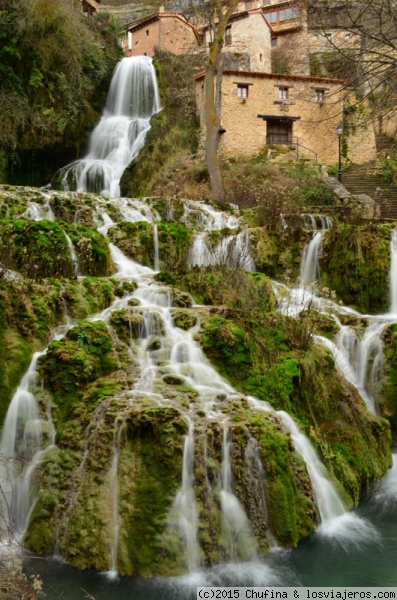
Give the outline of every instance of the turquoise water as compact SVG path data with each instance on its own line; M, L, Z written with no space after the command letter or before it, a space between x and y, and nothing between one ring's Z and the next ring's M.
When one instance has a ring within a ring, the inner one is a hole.
M343 520L333 527L327 535L315 533L293 550L275 550L262 560L243 564L224 565L177 579L123 577L116 581L108 581L105 575L92 572L81 572L55 560L32 560L29 567L41 573L47 600L87 600L90 596L97 600L188 600L196 598L196 585L263 586L397 586L397 495L394 491L395 478L389 478L388 486L379 492L372 492L361 504L359 509L348 518L347 525ZM352 517L355 524L354 530L349 527Z

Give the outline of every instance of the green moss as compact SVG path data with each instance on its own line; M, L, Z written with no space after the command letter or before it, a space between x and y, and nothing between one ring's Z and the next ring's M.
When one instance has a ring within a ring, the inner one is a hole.
M353 306L363 313L382 313L388 309L388 276L390 265L390 228L385 226L379 227L374 224L359 226L341 224L329 230L323 241L320 263L321 276L320 287L324 285L335 291L337 295L345 304Z
M39 367L40 373L48 390L52 392L57 408L57 418L64 420L71 416L72 409L78 406L79 397L86 386L98 378L115 370L117 365L112 349L112 339L104 323L100 321L91 322L82 321L75 327L69 330L64 338L59 341L54 341L49 345L47 353L39 361Z
M3 423L9 404L16 389L28 367L32 356L32 345L23 337L18 333L8 328L4 321L0 321L0 396L1 400L0 405L0 423Z

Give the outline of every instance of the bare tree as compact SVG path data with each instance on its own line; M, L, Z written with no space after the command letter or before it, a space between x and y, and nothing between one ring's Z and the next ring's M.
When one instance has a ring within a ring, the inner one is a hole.
M323 48L318 48L314 55L326 57L326 67L332 74L344 77L348 86L355 88L358 101L369 100L378 118L387 115L397 116L397 0L308 0L308 17L309 31L318 35L318 39L323 38Z

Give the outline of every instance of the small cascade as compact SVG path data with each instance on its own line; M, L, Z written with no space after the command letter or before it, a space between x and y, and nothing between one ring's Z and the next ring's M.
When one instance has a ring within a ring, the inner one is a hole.
M328 230L332 228L332 220L327 216L323 216L321 217L322 229L324 230Z
M27 205L27 207L25 211L21 216L23 218L30 220L36 220L34 221L42 220L46 218L43 208L43 206L35 202L29 201Z
M46 216L44 218L48 220L53 221L55 220L55 216L52 209L50 205L50 201L51 197L50 195L45 195L46 200L45 201L44 205L43 209L44 208L46 212Z
M117 209L120 214L123 221L132 222L144 221L152 223L156 220L160 221L161 219L158 211L148 205L145 201L136 199L124 198L116 198L108 201L112 206Z
M97 207L97 210L100 216L100 218L103 223L104 224L98 227L97 226L97 230L104 235L106 235L109 228L111 227L115 224L113 220L111 218L106 211L101 208Z
M191 267L198 266L225 265L247 271L255 271L256 268L250 252L250 243L247 229L236 235L231 235L224 238L215 247L210 247L206 241L204 233L197 234L189 253L189 264Z
M259 510L264 519L264 522L266 526L266 532L269 549L276 548L278 545L274 537L271 532L269 525L268 511L265 484L266 480L266 476L260 454L259 446L257 440L250 435L245 451L245 463L249 481L249 489L252 495L257 501Z
M303 287L307 286L315 282L319 276L319 258L323 236L323 231L318 231L313 237L311 241L304 246L302 257L300 279L300 286Z
M246 560L254 556L257 548L255 539L251 530L250 524L243 508L232 490L232 473L230 461L231 443L229 437L229 428L225 422L223 432L222 460L221 479L221 490L220 495L222 515L222 526L223 544L228 559L234 561L241 560Z
M143 266L133 261L126 256L124 254L119 248L113 244L109 244L112 259L116 266L118 270L115 276L125 278L137 278L143 275L155 273L150 268Z
M154 253L154 270L156 271L160 271L159 249L159 244L158 229L157 224L154 224L153 229L153 233Z
M97 193L112 198L120 196L119 182L122 174L127 166L138 154L144 144L147 131L150 129L150 118L161 109L155 72L151 58L144 56L123 58L115 69L103 115L91 136L88 156L65 167L60 171L63 189Z
M109 579L115 579L118 575L117 567L118 549L119 527L119 510L118 506L119 498L118 469L119 458L121 437L123 429L123 425L117 417L114 424L113 449L113 456L108 478L110 492L112 497L111 535L110 558L110 566L109 570L106 574Z
M200 551L198 541L198 517L196 505L196 499L193 485L194 481L194 423L188 417L188 432L185 438L183 457L182 484L175 497L171 511L169 522L170 526L176 529L182 541L185 551L184 553L187 567L190 572L197 570L200 565Z
M64 231L64 234L68 244L70 254L73 267L73 274L76 279L80 273L80 266L77 254L73 243L71 239L68 234Z
M339 517L345 513L346 509L339 495L331 481L323 464L318 457L312 445L306 436L302 434L295 422L285 411L277 411L283 425L290 434L294 443L296 449L305 461L311 481L314 494L320 515L322 521Z
M188 200L184 203L184 214L181 220L186 226L194 226L202 229L206 231L218 231L222 229L237 229L240 225L238 217L222 212L218 211L209 205L199 202Z
M283 213L280 213L280 217L281 223L283 229L287 229L288 227L288 225L286 221Z
M391 238L390 247L391 253L390 276L390 313L397 316L397 230L393 230L391 233Z
M2 506L2 529L6 532L12 532L18 542L22 540L29 522L30 516L37 499L37 490L33 482L33 476L45 453L53 445L54 435L54 429L51 421L45 421L41 419L38 405L34 396L29 390L36 377L36 370L37 360L45 352L36 352L33 357L31 363L18 388L9 406L3 428L0 444L0 479L2 483L2 493L0 502Z

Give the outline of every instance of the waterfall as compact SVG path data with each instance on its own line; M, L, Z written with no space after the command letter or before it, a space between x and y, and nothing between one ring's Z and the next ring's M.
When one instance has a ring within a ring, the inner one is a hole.
M226 265L238 269L249 271L255 271L255 264L251 256L250 249L250 243L247 229L238 234L225 237L216 245L212 248L206 241L205 234L201 233L196 236L189 254L189 263L190 267L197 266Z
M155 224L153 228L153 233L154 253L154 270L156 271L160 271L159 249L159 245L158 230L157 224Z
M266 475L261 458L260 453L259 445L256 439L250 436L246 447L244 458L247 469L249 482L249 489L251 493L257 500L258 505L266 526L266 532L269 548L275 548L278 546L277 542L271 532L269 524L269 519L265 485L266 479Z
M390 313L397 316L397 230L393 230L391 233L391 240L390 244L391 254L390 277Z
M319 255L321 248L322 240L324 235L323 231L318 231L313 237L311 241L305 245L303 252L301 264L300 284L302 288L314 282L318 279L319 273Z
M113 76L105 108L101 119L91 135L88 154L85 158L74 162L60 170L63 190L75 190L85 192L93 192L110 197L118 197L120 193L119 181L126 167L138 154L144 144L147 131L150 127L150 118L161 109L155 72L151 58L144 56L123 58L117 65Z
M4 532L12 532L17 542L22 540L28 524L30 515L37 500L37 490L33 482L33 476L46 451L53 444L54 434L54 429L51 421L45 422L41 419L38 405L34 396L29 390L36 376L36 367L38 358L45 352L36 352L9 406L3 428L0 443L0 447L1 513L2 528Z
M111 527L110 568L106 575L110 579L117 579L118 537L119 539L119 511L118 506L119 496L118 473L118 468L120 448L120 444L123 424L116 417L114 425L113 448L113 456L108 478L111 497L112 510Z
M239 501L232 490L232 473L230 461L231 443L229 437L229 429L226 422L223 431L222 462L221 475L221 490L220 497L222 514L223 544L228 558L233 561L241 559L246 560L253 557L256 552L256 541L252 533L248 519Z
M194 474L194 423L188 417L188 432L185 438L183 457L182 484L175 497L169 521L170 525L178 531L184 545L186 565L190 572L196 570L200 565L200 560L198 540L198 517L196 505L196 501L193 484Z
M322 521L343 515L347 511L340 497L330 479L324 466L318 457L312 445L306 436L302 434L295 422L285 411L277 411L283 425L290 434L293 440L295 447L305 461L310 477L315 498Z
M78 257L75 250L74 245L71 239L65 231L64 230L64 234L68 244L70 254L73 267L73 274L76 279L80 273L80 267Z

